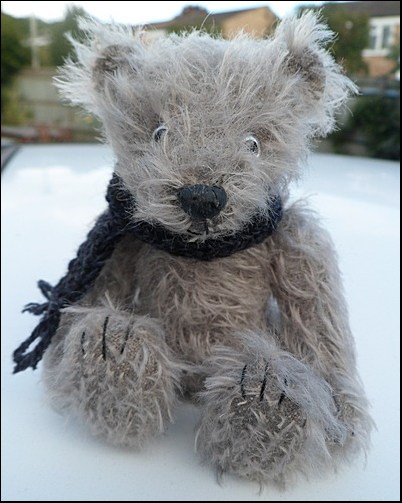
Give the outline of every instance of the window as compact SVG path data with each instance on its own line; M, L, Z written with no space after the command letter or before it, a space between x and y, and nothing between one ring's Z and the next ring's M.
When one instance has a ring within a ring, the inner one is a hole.
M392 44L392 27L389 25L385 25L384 27L383 25L382 36L382 41L381 48L390 48Z
M377 44L377 28L376 26L372 26L370 27L369 44L369 48L371 49L375 49Z
M386 56L395 42L395 39L399 24L399 18L391 16L383 17L372 18L370 21L369 41L367 49L365 51L365 56Z

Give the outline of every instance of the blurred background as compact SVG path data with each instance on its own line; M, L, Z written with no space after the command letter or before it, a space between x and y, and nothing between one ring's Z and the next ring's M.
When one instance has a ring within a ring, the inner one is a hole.
M346 72L359 86L361 94L350 102L349 109L339 119L340 129L327 139L317 142L315 149L319 151L400 160L400 1L314 2L250 2L238 1L189 3L185 2L43 2L3 1L1 7L1 140L29 143L44 142L98 142L100 126L95 119L61 102L52 81L58 67L70 53L71 47L65 36L66 31L80 37L76 18L88 14L104 22L112 20L146 28L150 37L163 37L171 32L196 27L229 38L242 29L259 38L268 37L284 15L299 13L307 8L320 9L331 29L339 35L330 48L336 60L343 65Z

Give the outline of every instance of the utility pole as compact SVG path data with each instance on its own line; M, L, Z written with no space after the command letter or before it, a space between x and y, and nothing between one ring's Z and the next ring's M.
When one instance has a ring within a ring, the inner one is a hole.
M32 68L36 70L40 68L39 50L39 46L37 43L38 39L37 26L37 20L34 14L31 14L30 19L30 35L31 57L31 64Z

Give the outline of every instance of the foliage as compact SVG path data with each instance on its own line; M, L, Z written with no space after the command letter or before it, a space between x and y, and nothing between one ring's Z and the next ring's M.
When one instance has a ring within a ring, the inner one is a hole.
M212 35L219 35L222 33L222 29L219 23L217 23L213 16L209 15L207 10L196 5L189 5L184 7L180 15L175 17L172 21L167 24L165 28L168 33L192 32L194 29L201 30Z
M10 97L10 87L14 77L23 67L29 63L30 57L29 49L23 46L21 42L23 36L19 25L15 22L14 18L5 14L1 13L1 110L2 116Z
M342 65L348 75L367 74L367 66L363 58L363 50L368 47L369 41L369 18L367 14L363 13L356 13L345 10L339 2L324 4L324 6L321 10L322 17L327 23L330 29L336 34L336 38L333 44L329 49L332 53L336 61ZM302 11L308 9L307 7L301 7Z
M70 55L71 49L71 45L66 36L66 33L71 33L73 37L79 39L80 37L80 31L78 27L78 18L86 14L85 9L72 5L67 8L64 19L60 22L54 23L51 26L51 36L52 42L49 47L49 62L51 66L61 66L66 58Z
M66 36L68 32L72 33L74 37L80 39L80 33L78 27L78 17L86 15L85 9L72 5L67 8L63 21L51 23L44 22L39 19L36 20L38 35L49 39L50 44L39 48L40 66L57 66L62 65L66 57L70 54L71 46ZM28 65L30 60L30 50L27 43L30 36L30 22L29 18L16 18L1 13L1 20L2 68L2 86L3 84L3 78L10 82L9 76L15 66L17 71L23 66Z
M25 125L31 122L33 116L32 111L25 101L22 99L15 86L8 86L4 89L2 89L2 102L4 99L4 109L2 109L1 121L8 126L14 126Z
M190 32L196 29L201 30L213 36L215 35L217 36L222 34L222 28L218 23L204 20L200 20L199 22L191 23L173 23L168 26L166 31L169 33L173 33Z
M352 111L353 113L340 131L333 135L331 139L336 150L341 153L343 152L343 146L346 142L351 141L362 135L364 143L368 153L372 157L376 157L385 159L396 160L400 160L400 106L399 99L383 96L363 96L357 99Z
M1 87L10 84L13 78L23 66L28 64L30 60L30 53L28 48L22 45L22 41L25 35L21 30L19 25L16 23L14 18L5 14L1 13Z
M327 20L329 27L337 34L337 38L332 48L335 59L343 64L347 74L354 75L361 73L367 73L367 67L362 56L363 50L368 47L369 41L369 19L367 14L355 13L347 12L338 5L332 4L328 4L323 11L323 15Z
M394 44L390 49L390 51L388 55L389 59L393 61L394 63L394 67L390 70L390 75L395 75L396 72L400 71L400 44Z

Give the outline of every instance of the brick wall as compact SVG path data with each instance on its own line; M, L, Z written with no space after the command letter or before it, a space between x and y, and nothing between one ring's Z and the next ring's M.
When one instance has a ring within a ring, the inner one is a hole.
M269 10L263 7L264 8L258 8L251 11L241 12L239 14L235 14L222 22L222 31L225 38L230 38L235 34L243 30L257 38L261 38L269 34L273 31L273 27L277 17Z
M384 57L379 56L377 57L366 57L364 58L368 66L368 72L371 77L380 77L385 76L390 74L395 67L395 62L389 59Z

